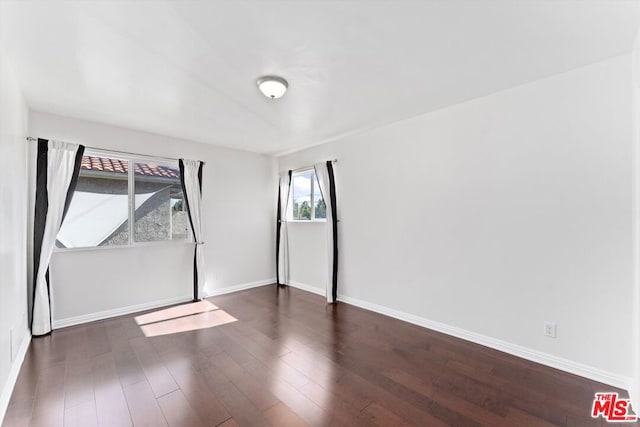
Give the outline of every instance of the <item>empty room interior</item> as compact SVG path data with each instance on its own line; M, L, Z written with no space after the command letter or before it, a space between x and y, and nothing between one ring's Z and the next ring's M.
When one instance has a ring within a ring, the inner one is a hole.
M346 0L340 1L0 0L0 426L587 426L640 425L640 267L640 0Z

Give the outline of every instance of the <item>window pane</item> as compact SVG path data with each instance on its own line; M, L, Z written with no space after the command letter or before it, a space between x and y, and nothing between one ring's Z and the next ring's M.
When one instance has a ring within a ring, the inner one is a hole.
M293 219L300 220L311 220L311 180L314 175L312 171L299 174L293 176Z
M57 237L56 246L61 248L90 247L118 245L125 245L129 243L128 203L128 161L120 159L88 155L83 158L76 189L63 224Z
M175 240L183 240L187 238L188 217L185 210L184 199L180 181L179 169L177 164L142 162L136 162L134 169L134 185L135 189L134 206L135 211L134 240L140 242Z
M326 207L320 187L318 183L317 177L314 173L314 180L315 178L314 187L314 193L315 215L315 219L326 219Z

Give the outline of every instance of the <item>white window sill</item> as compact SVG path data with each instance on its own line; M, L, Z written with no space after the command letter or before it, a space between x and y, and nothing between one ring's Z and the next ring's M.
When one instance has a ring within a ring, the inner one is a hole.
M190 240L181 240L177 241L165 241L145 242L141 242L124 245L115 245L92 247L59 248L54 246L54 253L60 253L86 251L98 251L120 249L124 249L146 247L160 247L164 246L169 247L173 247L183 245L192 245L195 243Z
M313 220L288 220L285 222L292 223L326 223L326 219L317 219Z

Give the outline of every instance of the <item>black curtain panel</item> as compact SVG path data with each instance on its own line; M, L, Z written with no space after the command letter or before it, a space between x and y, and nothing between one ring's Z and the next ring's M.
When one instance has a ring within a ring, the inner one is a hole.
M36 289L36 285L41 258L43 240L48 211L49 211L49 196L47 188L49 140L38 138L37 150L36 189L34 215L33 269L32 302L35 301ZM76 152L75 157L72 177L66 194L62 219L63 221L67 213L76 188L85 148L83 145L79 145ZM45 274L49 311L49 328L42 333L35 333L34 336L46 335L51 332L51 322L52 324L50 304L51 299L49 269L47 264ZM30 326L33 332L33 311L36 305L32 304L31 321Z
M337 299L337 284L338 262L338 227L337 206L336 195L335 180L332 161L326 161L329 180L329 194L332 213L331 217L332 221L331 228L332 226L333 244L333 257L332 276L330 279L332 282L332 298L335 303Z
M287 174L288 184L284 187L286 187L287 194L282 194L283 190L283 185L279 182L278 192L277 211L276 236L276 285L284 285L287 283L281 283L280 270L280 258L281 242L282 226L284 221L286 221L286 212L285 212L291 183L292 175L292 170L289 170Z
M34 221L33 264L32 303L35 299L37 273L40 261L44 231L48 206L47 177L48 166L47 165L48 140L38 138L37 153L36 190L35 202ZM33 312L32 312L30 328L33 328ZM49 283L48 270L46 276L46 282Z
M185 177L186 173L185 163L184 159L179 159L179 168L185 206L187 211L190 225L195 241L194 251L193 272L193 301L198 301L203 297L200 295L199 286L200 281L205 277L199 275L204 275L204 271L199 272L198 264L199 251L202 251L201 231L201 227L197 223L194 209L200 205L200 200L190 200L188 194L194 194L187 191L187 185ZM202 197L202 176L203 162L198 162L197 171L197 180L198 190L195 194Z
M335 303L337 299L337 282L338 260L338 227L336 187L335 180L333 161L327 161L315 164L314 169L321 192L323 196L326 207L326 214L327 248L328 252L327 263L327 279L325 291L325 296L328 303Z

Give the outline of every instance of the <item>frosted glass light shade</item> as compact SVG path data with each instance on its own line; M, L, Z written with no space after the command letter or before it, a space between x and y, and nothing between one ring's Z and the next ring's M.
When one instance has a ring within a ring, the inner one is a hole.
M286 80L280 77L274 76L266 76L258 79L257 83L260 90L265 96L269 98L274 99L282 97L288 88L288 84Z

